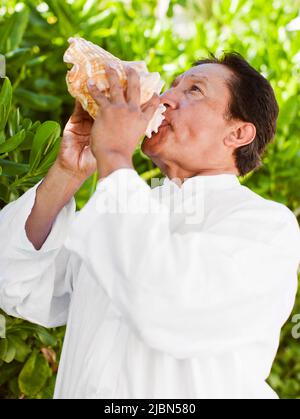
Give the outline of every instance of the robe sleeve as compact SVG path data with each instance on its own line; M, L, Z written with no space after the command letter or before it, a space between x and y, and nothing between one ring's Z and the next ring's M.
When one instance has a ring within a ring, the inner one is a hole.
M74 197L65 205L57 216L53 224L52 229L42 247L37 251L26 235L25 224L33 206L37 188L42 180L25 192L21 197L5 206L0 213L0 307L8 314L47 327L54 327L66 324L72 288L72 262L70 252L64 247L64 243L70 223L74 217L76 207Z
M180 234L170 229L170 215L168 209L151 195L151 189L133 169L119 169L98 182L96 190L73 224L65 244L80 256L92 275L98 280L111 300L142 340L155 349L166 352L179 359L197 356L201 353L225 351L250 342L265 340L266 336L278 337L280 329L288 317L293 306L297 287L297 270L299 262L300 242L299 227L296 218L290 210L283 211L275 231L266 232L267 239L263 241L252 238L245 232L249 225L253 226L253 215L247 210L238 214L237 221L240 225L231 232L231 228L226 229L226 216L222 221L222 227L219 234L217 225L212 231L196 231ZM262 211L261 223L267 215ZM228 217L228 225L232 226L232 218Z

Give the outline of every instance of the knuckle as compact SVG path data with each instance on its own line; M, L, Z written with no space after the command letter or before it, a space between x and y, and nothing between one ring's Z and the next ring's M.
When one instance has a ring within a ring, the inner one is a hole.
M114 68L110 68L109 70L109 74L110 74L112 78L116 78L118 77L118 73L117 72Z
M99 112L105 114L109 113L111 108L111 104L110 103L106 103L105 105L100 108L102 109L99 109Z
M118 83L117 83L115 88L117 91L122 93L123 91L123 90L122 86Z
M112 106L114 107L113 108L119 111L119 112L123 112L127 111L127 107L123 104L116 104Z
M132 104L133 105L129 105L129 111L133 113L135 113L139 111L139 109L136 105Z
M130 78L134 79L135 78L139 78L139 75L137 71L133 68L129 67L127 71L127 73L130 77Z
M117 91L118 93L123 90L122 89L122 88L118 82L115 82L111 84L111 92L113 95L114 91Z

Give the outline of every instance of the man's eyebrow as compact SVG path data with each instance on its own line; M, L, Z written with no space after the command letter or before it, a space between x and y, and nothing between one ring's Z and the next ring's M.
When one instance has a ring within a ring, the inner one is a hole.
M190 77L194 80L197 80L206 84L208 84L207 82L209 81L208 77L207 77L203 75L204 76L197 75L193 75L193 73Z
M206 85L208 85L208 77L204 76L204 75L202 76L194 74L193 74L188 77L194 80L196 80ZM171 86L172 87L174 87L182 77L183 76L178 76L172 81Z
M176 84L177 84L180 78L182 78L182 76L179 76L175 78L171 83L171 87L172 87Z

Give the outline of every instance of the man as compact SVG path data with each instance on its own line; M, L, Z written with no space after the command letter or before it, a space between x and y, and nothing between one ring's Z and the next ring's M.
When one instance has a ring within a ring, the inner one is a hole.
M0 238L2 242L0 284L1 307L9 314L50 327L67 324L54 398L278 398L266 382L278 347L280 330L292 310L296 293L300 243L299 227L295 215L284 205L264 199L239 183L237 175L244 175L260 166L260 157L275 133L278 108L271 85L239 55L232 52L221 57L199 61L174 81L171 87L159 98L154 95L144 106L139 105L140 88L138 74L128 70L128 87L125 95L120 86L116 72L108 69L111 92L110 101L90 84L90 92L99 105L99 112L94 123L77 103L74 113L66 125L58 158L45 178L18 199L5 207L0 214ZM132 164L132 155L159 102L166 106L166 122L151 139L144 138L142 149L166 175L163 185L151 189L136 173ZM80 186L97 168L99 175L96 191L81 211L75 214L74 194Z

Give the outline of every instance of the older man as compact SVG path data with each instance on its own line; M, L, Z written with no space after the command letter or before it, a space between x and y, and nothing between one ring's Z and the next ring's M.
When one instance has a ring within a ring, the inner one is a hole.
M213 58L196 62L190 69L178 77L160 98L154 96L143 107L139 105L140 90L138 74L128 71L128 90L123 93L114 70L108 70L112 99L107 99L91 84L90 92L101 108L94 123L78 104L66 126L58 157L45 178L18 199L5 207L0 214L0 238L3 249L0 256L0 304L7 313L49 327L67 324L67 328L54 398L278 398L266 382L278 347L280 330L292 310L297 288L297 270L299 263L300 237L297 219L287 207L259 196L239 183L238 177L260 167L262 153L275 134L278 107L271 85L238 54L230 53L219 59ZM152 189L137 175L132 163L132 155L159 102L166 106L166 121L151 139L144 138L142 149L166 175L162 185ZM99 175L96 191L81 211L75 214L74 193L97 168Z

